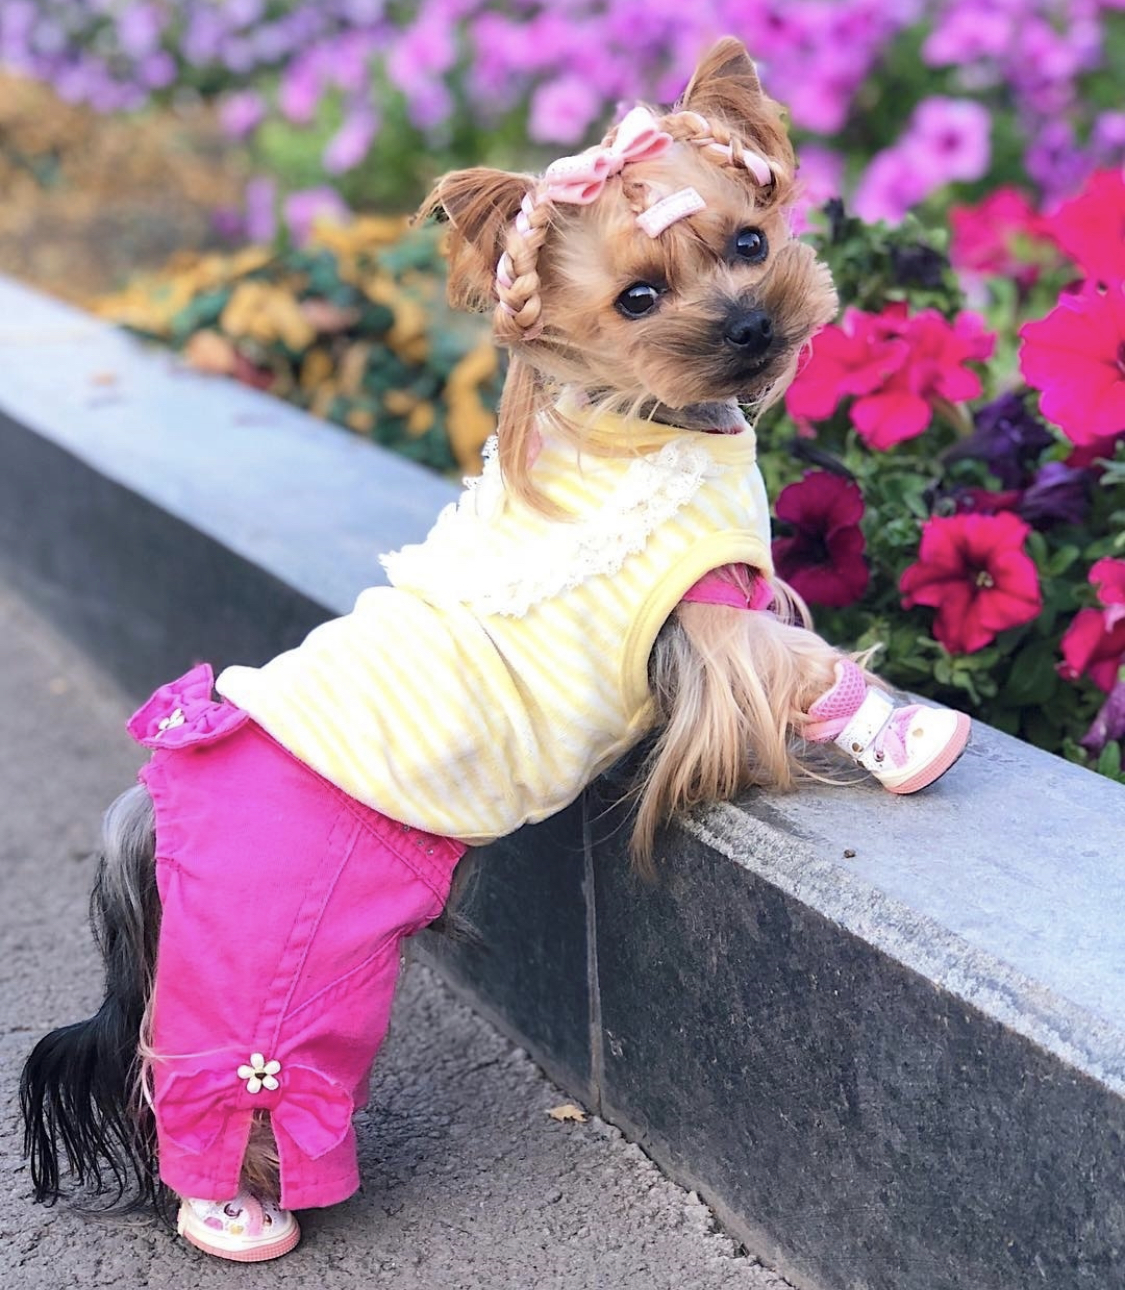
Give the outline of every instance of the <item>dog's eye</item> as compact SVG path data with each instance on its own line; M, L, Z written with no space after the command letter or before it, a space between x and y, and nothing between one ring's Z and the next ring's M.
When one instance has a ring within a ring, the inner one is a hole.
M652 310L659 301L660 293L656 287L648 283L638 282L628 287L616 298L616 308L625 316L631 318L641 317Z
M736 254L739 258L751 263L758 264L764 261L768 253L768 243L765 235L761 230L754 228L745 228L740 231L735 238L734 249Z

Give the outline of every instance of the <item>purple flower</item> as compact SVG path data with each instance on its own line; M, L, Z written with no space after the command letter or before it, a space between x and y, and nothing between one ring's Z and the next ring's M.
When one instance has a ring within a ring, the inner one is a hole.
M973 458L982 460L1007 489L1018 489L1025 483L1029 463L1055 441L1043 424L1028 411L1023 397L1016 394L1007 394L977 409L974 417L975 431L946 454L946 461Z
M283 212L286 225L295 242L300 245L307 241L317 222L342 223L348 219L351 210L336 191L325 186L292 192L284 199Z
M123 51L133 58L142 59L158 48L166 18L155 4L133 4L122 13L117 24L117 37Z
M274 180L265 176L258 176L248 181L244 195L246 234L254 242L271 242L276 234L277 223L276 214L277 188Z
M1057 523L1080 524L1086 519L1090 504L1093 482L1091 472L1085 469L1072 467L1060 461L1051 461L1040 468L1033 482L1026 490L1017 508L1019 514L1036 528L1045 529Z
M1125 679L1118 679L1093 721L1089 729L1080 742L1082 747L1094 755L1099 755L1109 742L1125 740Z
M277 101L283 114L293 123L304 124L311 122L323 92L325 69L318 50L313 49L300 56L284 70Z
M223 99L219 109L219 118L222 128L228 136L237 139L243 139L250 135L262 122L266 113L266 104L259 94L252 90L244 90L230 94Z
M360 102L350 105L341 127L327 144L322 158L325 169L331 174L339 174L358 166L366 156L378 128L378 119L369 102Z

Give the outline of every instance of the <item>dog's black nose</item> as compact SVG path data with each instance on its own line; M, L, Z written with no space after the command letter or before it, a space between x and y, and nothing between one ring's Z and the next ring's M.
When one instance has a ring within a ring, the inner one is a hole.
M773 338L773 328L771 319L765 311L759 308L739 310L729 315L724 328L724 341L750 356L759 356L765 353Z

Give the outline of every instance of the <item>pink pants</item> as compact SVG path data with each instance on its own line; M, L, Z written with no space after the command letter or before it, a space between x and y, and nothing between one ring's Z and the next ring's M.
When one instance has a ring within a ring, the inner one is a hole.
M281 1158L281 1204L287 1208L326 1206L344 1199L359 1186L352 1112L365 1102L370 1068L387 1027L403 941L441 913L463 844L400 824L359 803L296 760L234 705L213 699L211 669L200 666L156 693L128 724L132 734L155 753L141 774L155 804L158 887L163 910L155 988L153 1085L161 1178L179 1194L222 1201L235 1196L254 1112L268 1112Z

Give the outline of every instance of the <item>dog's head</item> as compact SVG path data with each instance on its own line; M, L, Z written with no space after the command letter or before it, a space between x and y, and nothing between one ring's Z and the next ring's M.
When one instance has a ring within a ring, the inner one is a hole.
M438 182L427 209L443 208L452 224L449 297L456 306L492 310L495 335L542 384L568 385L628 408L657 404L674 409L731 398L764 406L776 398L792 378L802 346L835 315L836 299L828 271L791 233L786 209L794 195L794 158L779 106L763 92L753 64L740 41L725 37L704 57L677 107L664 114L635 109L594 149L553 163L540 178L479 168L450 174Z

